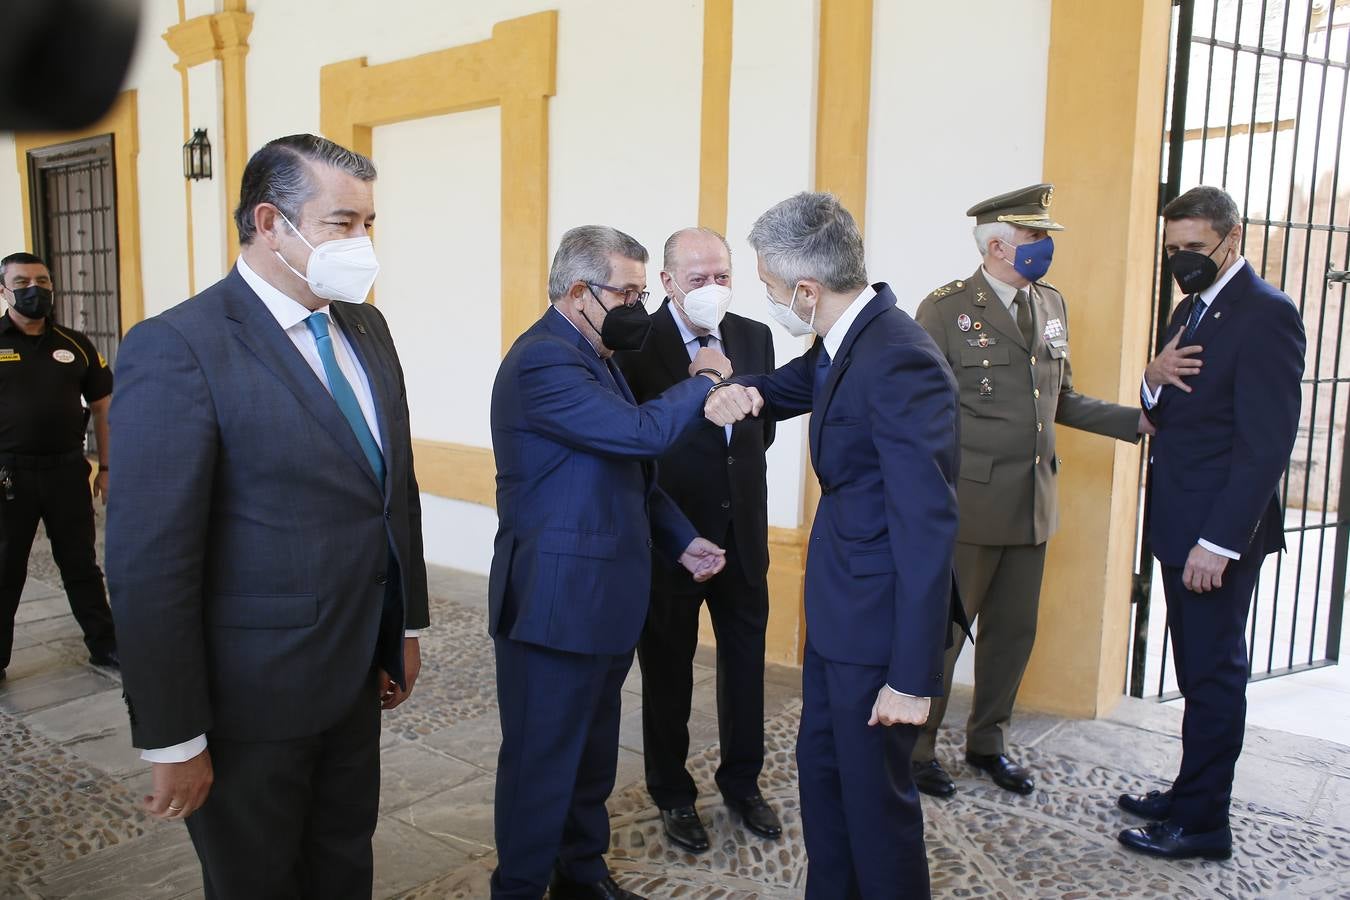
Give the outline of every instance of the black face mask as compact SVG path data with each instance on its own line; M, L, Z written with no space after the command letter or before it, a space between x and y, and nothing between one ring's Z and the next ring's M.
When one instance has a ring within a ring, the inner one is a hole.
M611 351L640 351L643 347L652 327L652 321L644 306L638 302L631 307L620 305L608 310L599 332L602 344ZM583 316L592 327L596 327L583 312Z
M1187 294L1199 293L1212 285L1216 280L1218 273L1218 266L1211 256L1225 245L1221 242L1210 254L1203 254L1195 251L1181 250L1171 256L1168 263L1171 272L1178 286Z
M26 318L34 320L45 319L50 316L53 306L53 296L51 290L37 285L30 285L13 291L13 309L18 313Z

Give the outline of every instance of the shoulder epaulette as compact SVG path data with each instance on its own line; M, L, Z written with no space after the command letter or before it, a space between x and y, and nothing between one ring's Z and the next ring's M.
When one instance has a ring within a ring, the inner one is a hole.
M933 299L941 299L964 290L967 283L963 280L955 280L932 291L929 297Z

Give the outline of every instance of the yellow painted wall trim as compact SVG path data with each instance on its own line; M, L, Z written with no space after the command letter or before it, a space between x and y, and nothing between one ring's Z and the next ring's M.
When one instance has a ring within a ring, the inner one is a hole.
M139 192L137 166L139 135L136 91L130 90L120 94L107 114L97 123L79 131L67 133L28 133L15 135L16 158L19 174L25 241L28 248L34 247L30 180L28 170L28 152L38 149L108 134L112 134L117 200L117 213L120 323L123 333L143 318L144 310L140 240Z
M413 445L416 473L421 491L432 495L455 499L495 508L495 463L490 449L462 444L415 439Z
M329 138L369 156L372 149L372 127L498 105L501 110L501 353L542 314L547 301L547 220L548 142L547 98L555 93L557 12L548 11L497 23L487 40L369 67L363 57L327 65L320 72L321 131Z
M252 29L253 14L245 11L243 0L231 0L220 13L196 17L171 26L162 36L178 59L174 66L184 74L183 103L185 124L189 119L188 93L186 86L186 70L194 66L214 61L221 62L224 177L226 216L227 261L233 262L239 251L238 233L232 222L232 206L239 196L243 172L248 158L246 77L245 62L249 47L247 41ZM191 204L188 200L188 247L192 253ZM189 136L190 125L185 125L185 142ZM190 283L192 279L192 263L189 259Z
M727 226L727 212L729 173L729 115L733 33L733 0L705 0L704 12L698 224L725 234Z

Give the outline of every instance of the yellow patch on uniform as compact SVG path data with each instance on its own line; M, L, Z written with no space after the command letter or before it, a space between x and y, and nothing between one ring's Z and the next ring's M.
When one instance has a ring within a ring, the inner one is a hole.
M99 352L98 357L99 363L101 368L107 368L107 364L106 360L103 355Z
M6 362L21 361L21 355L11 350L0 351L0 362Z

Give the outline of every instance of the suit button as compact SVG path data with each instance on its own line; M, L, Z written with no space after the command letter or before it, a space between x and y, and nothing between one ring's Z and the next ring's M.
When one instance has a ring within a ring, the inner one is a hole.
M1039 465L1041 461L1041 459L1040 455L1036 455L1034 461L1035 465Z
M387 509L384 512L384 517L388 520L392 518L392 514L391 510Z
M647 540L647 545L648 549L654 549L654 539L649 537Z
M1042 433L1043 429L1043 423L1038 421L1037 426L1037 431Z
M1030 365L1034 366L1037 364L1037 360L1035 356L1034 355L1030 357Z
M724 509L730 509L731 505L730 500L723 500L720 506Z
M982 366L986 368L990 367L990 362L987 358L982 361Z
M730 465L734 463L735 461L734 457L728 456L727 460L727 464Z
M376 576L375 580L378 585L383 585L387 584L388 580L387 575L382 573Z
M1035 399L1039 399L1040 395L1040 392L1038 388L1037 388L1033 390L1033 395Z

